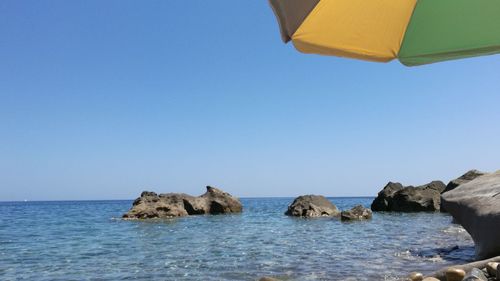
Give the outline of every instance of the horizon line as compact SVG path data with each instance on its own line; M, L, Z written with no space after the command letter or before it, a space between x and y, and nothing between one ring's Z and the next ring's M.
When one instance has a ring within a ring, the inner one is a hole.
M118 201L134 201L135 199L64 199L42 200L0 200L0 203L33 203L40 202L38 203L49 202L95 202ZM299 196L249 196L245 197L236 197L242 199L282 199L295 198ZM323 195L324 197L329 198L374 198L377 196L327 196Z

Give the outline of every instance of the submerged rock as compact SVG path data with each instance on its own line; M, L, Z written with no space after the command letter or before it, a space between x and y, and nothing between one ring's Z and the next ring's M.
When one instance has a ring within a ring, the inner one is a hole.
M258 280L260 281L278 281L280 280L275 278L269 277L263 277Z
M411 186L404 187L399 183L395 183L389 182L373 201L371 208L374 211L385 211L408 212L433 211L440 211L440 194L446 187L444 183L440 181L433 181L433 182L420 186L415 187Z
M477 258L481 259L500 255L500 171L494 173L481 176L467 183L460 185L454 189L442 194L444 208L453 216L455 220L463 226L472 237L475 243Z
M340 212L336 206L323 196L315 195L304 195L296 198L288 208L288 209L284 214L288 216L303 217L314 217L335 216L339 216Z
M344 211L341 212L341 220L344 221L367 220L372 218L372 212L371 210L366 208L361 205L357 205L350 210Z
M225 192L214 187L207 186L206 194L196 197L181 193L177 193L157 194L153 192L143 192L140 197L135 200L132 208L122 217L128 219L139 219L162 218L182 217L190 215L213 214L237 213L242 211L242 205L238 199Z

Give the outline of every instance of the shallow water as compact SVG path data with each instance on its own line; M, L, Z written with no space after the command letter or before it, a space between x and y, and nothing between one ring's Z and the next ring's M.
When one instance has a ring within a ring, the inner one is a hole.
M467 262L473 259L473 244L469 236L461 227L451 224L451 217L445 214L435 213L401 214L375 213L372 221L349 223L343 223L336 219L302 219L290 218L282 215L292 198L260 198L256 199L242 199L244 213L236 215L199 216L163 221L125 221L117 219L130 208L132 201L21 202L0 204L0 280L214 280L254 280L264 275L271 275L287 280L394 280L411 271L431 272L447 265ZM349 208L357 204L370 205L372 198L330 198L341 209Z

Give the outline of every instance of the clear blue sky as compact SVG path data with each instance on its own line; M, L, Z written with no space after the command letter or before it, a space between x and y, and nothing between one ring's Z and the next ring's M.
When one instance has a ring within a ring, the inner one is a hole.
M216 185L238 196L292 196L309 193L337 196L375 195L388 180L417 185L436 179L447 181L472 168L490 171L500 169L500 55L408 68L396 62L384 64L300 54L289 45L282 44L275 19L266 1L205 0L133 1L126 0L44 1L8 0L0 2L0 200L133 199L144 189L166 192L203 193L205 184Z

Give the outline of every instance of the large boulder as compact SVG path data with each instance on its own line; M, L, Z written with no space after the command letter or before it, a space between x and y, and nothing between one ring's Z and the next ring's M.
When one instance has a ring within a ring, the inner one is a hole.
M488 174L477 170L470 170L461 176L455 179L450 181L443 192L444 193L452 190L461 185L471 181L477 178L486 174ZM442 199L441 201L441 212L447 212L444 206L443 207Z
M345 221L367 220L372 218L372 212L370 209L366 208L361 205L358 205L349 210L343 211L341 213L341 221Z
M478 177L485 175L486 173L476 170L470 170L458 178L455 179L450 181L443 192L443 193L454 189L460 185L471 181L477 178Z
M454 189L442 194L443 205L450 214L454 217L455 221L461 224L473 238L476 248L476 257L482 259L500 255L500 170L495 173L484 175L466 183L460 185Z
M399 183L395 183L389 182L379 194L372 203L371 208L374 211L384 211L407 212L434 211L440 211L440 195L447 186L441 181L433 181L433 182L420 186L415 187L411 186L404 187Z
M440 210L440 200L441 192L445 189L446 185L440 181L434 181L430 183L425 185L414 187L410 186L403 189L395 194L393 198L392 211L399 212L419 212L426 211L431 212Z
M371 205L372 212L373 211L390 211L392 208L392 203L394 194L404 188L402 184L401 183L397 183L389 182L378 194L378 195L374 200Z
M177 193L157 194L153 192L143 192L140 197L135 200L132 207L123 217L127 219L173 218L174 217L181 217L191 215L214 214L237 213L242 211L242 205L238 199L225 192L214 187L207 186L206 194L196 197L181 193Z
M314 217L335 216L339 216L340 212L335 205L323 196L313 195L304 195L296 198L291 205L289 205L288 209L285 213L285 215L299 217Z

